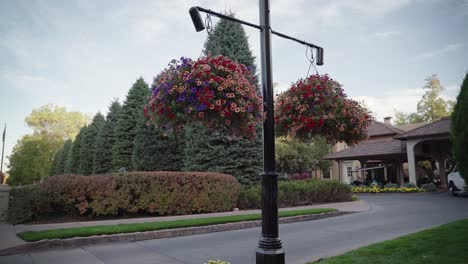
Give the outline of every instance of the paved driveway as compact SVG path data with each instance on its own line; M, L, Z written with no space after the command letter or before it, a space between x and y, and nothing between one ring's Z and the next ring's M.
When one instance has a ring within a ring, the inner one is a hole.
M468 218L468 199L451 197L447 194L400 194L378 195L362 195L361 199L369 203L371 209L367 212L313 221L280 225L280 236L283 241L286 252L286 259L288 264L303 263L323 257L334 255L372 243L390 239L406 234L459 219ZM234 264L255 263L254 255L260 228L249 229L174 238L114 244L90 246L74 249L56 250L19 255L0 257L0 263L45 263L49 264L58 263L72 264L77 263L83 264L90 263L110 263L114 264L127 263L135 264L146 263L159 263L164 264L187 263L201 264L211 259L220 259L227 260Z

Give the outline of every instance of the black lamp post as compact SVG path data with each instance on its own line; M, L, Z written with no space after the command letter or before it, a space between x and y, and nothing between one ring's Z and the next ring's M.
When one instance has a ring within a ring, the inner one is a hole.
M266 118L263 124L263 151L264 171L262 174L262 235L259 241L256 253L256 264L285 264L285 254L278 233L278 221L277 188L278 177L275 166L275 149L273 85L271 55L271 34L292 40L317 50L316 61L316 65L323 65L323 48L297 39L278 32L273 31L270 26L270 9L269 0L259 0L260 6L260 26L231 17L206 9L199 7L194 7L190 8L189 12L197 32L206 29L199 12L204 12L225 19L236 22L261 30L261 56L262 90L264 109L266 113Z

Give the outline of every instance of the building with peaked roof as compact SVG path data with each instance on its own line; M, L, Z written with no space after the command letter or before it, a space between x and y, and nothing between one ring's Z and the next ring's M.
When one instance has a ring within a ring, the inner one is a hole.
M368 128L369 139L352 146L348 146L344 143L338 143L333 148L333 152L323 158L334 161L330 174L330 178L349 183L357 180L361 182L368 182L371 180L376 179L382 182L390 182L397 183L401 185L407 181L417 184L418 180L416 174L416 162L423 160L430 160L440 164L445 164L445 159L449 156L450 150L449 136L450 124L450 120L448 117L431 123L420 123L396 127L391 124L391 120L388 116L384 122L372 121ZM440 173L441 183L446 184L445 167ZM404 168L408 168L408 175L405 174ZM444 166L440 165L439 168Z

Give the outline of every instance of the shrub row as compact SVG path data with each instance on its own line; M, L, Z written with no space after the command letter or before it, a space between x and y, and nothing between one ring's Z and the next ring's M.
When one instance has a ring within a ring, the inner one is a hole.
M421 187L423 189L427 192L434 192L438 191L438 190L437 186L433 183L425 183L427 184L422 184Z
M278 205L281 207L303 205L327 202L336 202L351 201L352 199L351 186L336 181L332 181L300 180L302 181L292 181L278 182ZM255 186L251 187L242 187L239 195L238 206L241 209L256 209L261 208L261 186Z
M59 216L72 216L83 215L98 216L121 215L142 215L146 214L161 215L195 214L228 211L235 207L239 192L240 186L235 178L227 174L198 172L133 172L127 173L88 176L76 175L62 175L49 177L39 184L13 188L11 192L9 215L9 220L12 224L43 219L50 215Z

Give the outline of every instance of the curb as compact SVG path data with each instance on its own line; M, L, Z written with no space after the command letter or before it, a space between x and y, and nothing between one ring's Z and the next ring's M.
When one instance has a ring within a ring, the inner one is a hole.
M261 226L261 220L256 220L254 221L249 221L214 225L193 227L161 230L141 232L110 235L102 235L86 237L80 237L64 239L58 239L42 240L34 242L28 242L22 245L0 250L0 256L25 253L36 251L40 251L58 248L66 248L109 243L139 241L143 240L167 238L171 237L184 236L234 230L252 228ZM282 224L314 220L331 217L354 213L356 212L339 211L332 212L308 215L280 218L278 223Z

